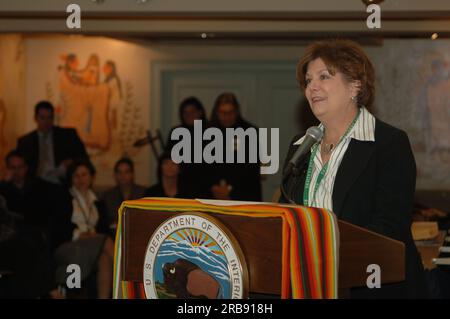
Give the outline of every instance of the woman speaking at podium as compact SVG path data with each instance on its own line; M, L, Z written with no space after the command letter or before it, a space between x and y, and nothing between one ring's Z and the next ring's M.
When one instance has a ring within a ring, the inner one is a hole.
M295 203L300 205L330 209L340 219L398 240L405 243L406 262L405 273L406 281L399 284L384 285L379 289L352 289L351 298L417 298L426 296L426 287L421 263L410 231L416 173L415 162L406 133L375 118L369 111L373 104L375 93L375 75L372 63L359 45L349 40L328 40L311 44L306 50L297 67L297 80L307 99L314 115L320 121L319 132L323 137L316 142L301 157L296 152L307 137L299 135L292 140L285 163L285 172L291 157L296 156L296 173L283 179L283 194L280 201Z

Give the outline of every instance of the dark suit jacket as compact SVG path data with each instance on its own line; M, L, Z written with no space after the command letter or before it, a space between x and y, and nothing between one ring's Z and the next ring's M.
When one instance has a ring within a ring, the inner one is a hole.
M77 226L71 221L73 212L73 206L72 202L73 198L69 191L67 190L60 195L60 201L64 202L63 209L62 209L52 216L52 249L56 249L60 245L65 242L72 241L73 231ZM111 231L109 227L106 208L104 202L98 199L95 203L99 217L96 227L96 233L111 235Z
M260 163L249 163L250 153L250 140L246 137L245 144L245 163L238 163L237 160L236 150L234 153L235 163L227 163L226 158L226 151L223 152L223 163L215 163L207 164L202 173L207 179L208 198L214 198L211 191L212 186L224 180L233 187L229 193L231 200L252 201L262 201L262 190L260 168ZM255 129L257 133L259 128L241 118L231 128L235 129L240 128L244 130L251 128ZM223 145L226 146L226 128L221 126L214 126L221 130L224 138ZM259 154L259 147L256 142L256 153ZM257 159L259 162L259 155Z
M38 230L46 241L50 235L50 231L51 215L62 209L60 197L63 191L61 187L52 183L47 182L39 178L28 178L25 183L24 187L20 189L10 182L6 183L0 183L0 194L5 198L8 209L17 214L22 218L22 224L28 228Z
M103 201L105 205L107 216L108 225L112 224L117 223L118 214L118 210L120 206L124 200L120 187L116 186L104 193L103 197ZM134 184L133 183L131 193L129 199L138 199L143 197L145 192L146 188L140 185Z
M375 126L375 142L368 142L352 139L337 172L332 196L334 212L340 219L398 240L405 243L406 257L406 281L402 284L384 286L380 289L360 289L354 292L354 297L423 297L426 290L423 275L423 269L410 231L413 206L413 198L415 190L416 166L413 154L406 133L387 124L377 119ZM298 176L290 179L285 184L295 190L294 201L302 206L302 197L310 153L301 163ZM292 156L298 147L291 144L301 137L301 135L295 137L291 143L285 164ZM286 198L282 197L280 202L287 202Z
M83 143L79 137L75 129L69 128L63 128L55 126L53 128L53 146L55 165L57 168L61 163L61 162L67 159L88 158L88 156ZM39 162L39 139L37 130L35 130L18 139L17 148L25 157L29 166L29 173L31 176L35 176Z

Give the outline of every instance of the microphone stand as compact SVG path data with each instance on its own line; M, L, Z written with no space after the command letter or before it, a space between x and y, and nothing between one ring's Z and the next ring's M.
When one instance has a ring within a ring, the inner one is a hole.
M156 134L154 137L149 129L146 132L146 137L136 140L133 145L135 147L141 147L145 145L150 144L151 148L156 159L160 158L159 157L157 149L155 145L155 141L159 140L161 150L165 150L165 145L162 138L161 133L159 129L156 130Z
M290 173L288 174L284 174L281 185L281 192L284 198L286 198L289 203L292 204L296 204L294 200L291 198L293 190L294 180L291 181L291 178L298 175L298 170L296 166L292 166L292 168L286 171ZM287 187L289 188L285 189L285 185L289 186ZM289 174L292 172L294 174Z
M291 204L297 205L297 203L292 199L294 190L296 184L296 180L300 174L301 170L300 171L299 167L302 168L305 163L305 159L308 157L305 155L302 160L297 163L297 165L291 164L293 163L288 163L288 165L283 175L283 176L280 189L282 194L287 201ZM285 186L286 184L287 188L286 190Z

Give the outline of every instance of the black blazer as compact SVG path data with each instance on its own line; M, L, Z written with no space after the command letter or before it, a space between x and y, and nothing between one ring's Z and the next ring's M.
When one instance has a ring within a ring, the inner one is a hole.
M60 165L62 161L67 159L88 158L86 150L83 143L79 137L75 129L69 128L62 128L55 125L52 130L53 138L53 146L55 165L56 167ZM35 130L19 138L17 144L17 148L25 157L29 166L29 173L31 176L35 176L39 162L39 139L37 130Z
M230 192L230 196L231 200L250 201L262 201L262 190L260 169L259 156L257 156L257 163L252 163L248 162L250 155L250 145L251 141L246 136L245 141L245 158L247 159L246 163L238 163L236 160L235 163L226 163L226 151L223 155L223 163L212 163L207 165L204 174L208 179L208 189L210 198L214 198L211 189L215 184L219 184L221 180L225 180L227 183L232 185L232 189ZM231 128L235 129L240 128L246 130L253 127L258 133L258 127L243 119L239 119ZM209 127L215 127L221 130L224 138L223 145L226 145L225 137L227 128L220 126L220 124L211 122ZM256 142L256 151L259 155L259 147ZM237 158L236 151L233 157Z
M426 292L422 265L410 231L416 175L416 165L409 141L406 133L377 119L375 126L375 142L368 142L352 139L339 167L337 172L332 196L334 213L340 219L398 240L405 243L406 257L406 281L401 284L384 286L380 289L364 289L354 290L353 297L423 297ZM310 154L301 162L299 175L287 181L284 186L292 185L295 192L294 201L302 206L302 197ZM291 145L302 136L298 135L292 140L284 166L299 146ZM282 196L279 202L287 202L286 198Z
M77 226L71 221L73 212L73 206L72 202L73 198L69 191L65 191L60 196L60 200L63 204L61 210L57 212L52 217L52 249L56 249L62 243L72 240L73 231ZM102 200L97 200L95 203L99 217L96 227L96 233L111 235L111 231L109 228L106 207Z

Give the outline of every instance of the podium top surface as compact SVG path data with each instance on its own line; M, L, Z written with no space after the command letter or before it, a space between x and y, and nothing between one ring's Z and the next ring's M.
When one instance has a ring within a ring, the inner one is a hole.
M200 200L178 200L159 198L148 199L148 204L143 204L146 199L126 202L123 205L122 250L121 271L123 280L142 282L142 270L145 251L149 240L154 230L165 220L182 212L191 211L201 211L217 218L234 235L242 250L248 266L250 292L256 293L280 295L282 286L283 226L283 217L275 213L287 208L297 208L301 206L267 203ZM404 247L402 243L343 221L336 221L339 229L336 239L339 267L339 288L365 286L367 277L367 266L371 264L378 264L383 271L382 283L397 282L404 280ZM240 214L235 215L223 213L230 210L249 211L247 216ZM172 204L163 207L154 204L159 201ZM267 211L274 211L274 215L266 215ZM141 214L147 210L149 214ZM263 218L255 218L258 214Z

